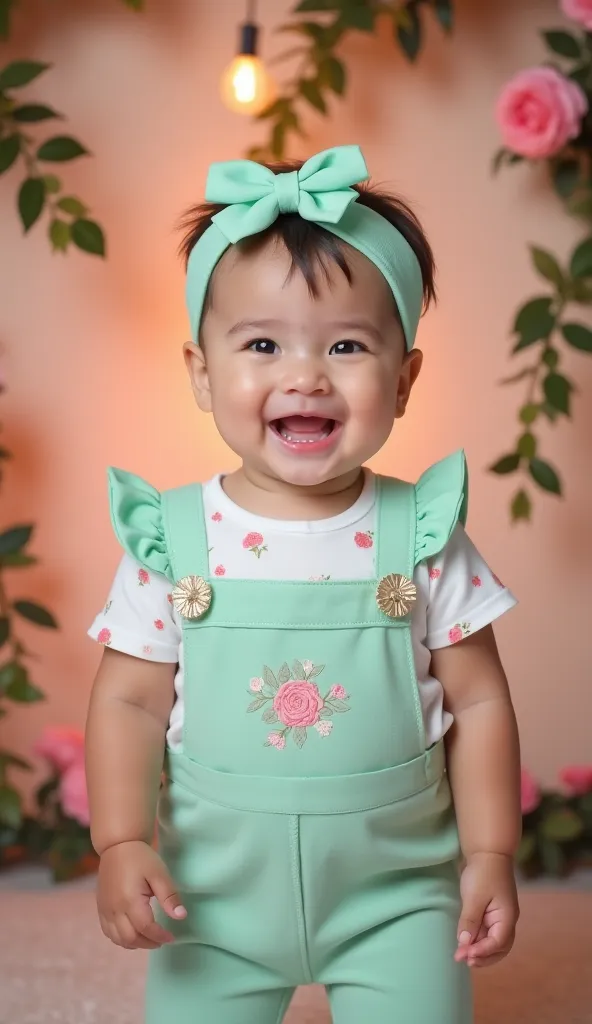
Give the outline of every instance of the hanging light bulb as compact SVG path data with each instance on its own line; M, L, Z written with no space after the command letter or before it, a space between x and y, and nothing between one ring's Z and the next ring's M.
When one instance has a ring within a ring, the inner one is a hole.
M255 23L255 0L247 0L247 19L240 29L240 39L239 52L224 72L221 83L222 98L226 106L234 112L249 115L255 115L260 112L273 101L275 94L275 85L257 54L258 27Z

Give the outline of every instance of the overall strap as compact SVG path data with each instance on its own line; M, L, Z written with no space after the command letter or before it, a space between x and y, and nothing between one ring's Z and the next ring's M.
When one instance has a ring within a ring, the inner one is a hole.
M399 573L412 580L415 564L416 530L416 502L415 487L411 484L392 478L381 476L377 477L378 494L376 574L379 579L391 573Z
M206 578L209 574L209 563L202 490L201 484L190 484L163 492L162 497L162 508L165 538L175 581L192 574Z

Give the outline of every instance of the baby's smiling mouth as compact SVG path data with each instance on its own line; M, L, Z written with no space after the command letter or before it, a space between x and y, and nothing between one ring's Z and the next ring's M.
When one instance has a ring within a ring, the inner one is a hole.
M338 424L337 420L318 416L292 415L286 417L272 420L269 425L273 432L283 440L293 444L310 445L317 444L329 438Z

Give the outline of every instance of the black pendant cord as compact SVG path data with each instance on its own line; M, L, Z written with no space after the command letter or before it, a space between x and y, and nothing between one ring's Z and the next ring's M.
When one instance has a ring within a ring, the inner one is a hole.
M245 55L256 55L257 51L257 47L258 27L255 22L256 12L256 0L247 0L247 5L246 22L240 27L240 38L239 53Z

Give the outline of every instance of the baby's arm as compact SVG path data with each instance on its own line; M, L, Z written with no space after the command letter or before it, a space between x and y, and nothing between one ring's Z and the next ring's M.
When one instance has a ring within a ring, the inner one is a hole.
M172 918L183 918L185 914L164 864L152 848L157 798L163 763L165 736L174 697L175 664L147 661L106 647L93 689L87 723L86 746L92 841L100 859L98 890L99 915L104 933L118 944L130 948L154 948L172 939L171 934L155 923L149 901L153 895Z
M488 625L457 644L432 651L432 672L444 687L445 705L454 717L454 723L447 737L448 768L454 799L462 850L466 863L462 878L463 907L459 927L459 949L456 959L466 959L471 966L490 965L505 956L512 946L519 911L514 876L514 858L521 832L520 787L520 759L517 726L506 677L500 661L492 628Z

